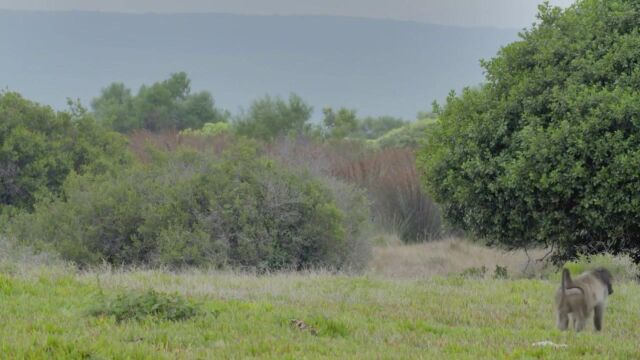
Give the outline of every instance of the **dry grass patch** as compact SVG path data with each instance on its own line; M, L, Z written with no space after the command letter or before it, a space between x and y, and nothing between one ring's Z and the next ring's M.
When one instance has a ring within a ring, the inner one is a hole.
M530 276L540 273L546 265L535 260L544 257L545 250L534 250L528 251L528 255L523 251L513 251L509 252L483 246L459 239L451 238L439 241L410 245L402 245L376 246L373 251L373 258L369 266L369 272L374 275L389 277L414 278L427 278L435 276L443 276L463 273L466 269L487 267L487 277L493 274L497 266L505 267L510 277Z

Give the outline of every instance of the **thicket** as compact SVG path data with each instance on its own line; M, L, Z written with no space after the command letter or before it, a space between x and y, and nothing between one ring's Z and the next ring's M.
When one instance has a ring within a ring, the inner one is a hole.
M0 92L0 213L9 213L15 210L32 210L34 203L41 197L61 195L63 182L70 173L85 174L98 174L111 173L132 160L126 148L126 139L118 134L106 130L97 124L95 120L80 107L74 105L69 112L56 112L49 107L32 102L13 92Z
M18 216L10 226L10 233L25 243L55 249L65 258L81 265L95 264L104 261L118 265L135 264L164 265L176 267L198 265L269 270L323 267L338 269L359 269L366 260L367 241L362 238L362 228L368 218L366 199L357 190L338 199L325 184L302 171L291 171L270 159L260 156L255 145L234 139L234 145L225 146L221 153L188 150L162 151L152 146L146 148L148 162L126 168L115 174L70 176L64 184L65 198L45 200L37 204L34 213Z
M512 248L539 246L553 247L557 262L602 252L627 254L640 263L640 155L640 2L627 0L581 0L565 10L547 5L540 6L539 22L521 34L521 39L503 48L495 59L483 63L488 82L479 88L464 90L460 96L451 95L420 156L420 162L426 187L440 205L449 221L474 236Z

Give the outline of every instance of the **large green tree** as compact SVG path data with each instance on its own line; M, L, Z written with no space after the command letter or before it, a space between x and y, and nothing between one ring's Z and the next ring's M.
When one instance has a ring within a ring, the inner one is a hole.
M571 259L579 255L606 252L627 254L640 263L640 2L627 0L583 0L564 10L547 5L541 5L537 24L521 34L521 39L504 47L494 59L483 63L488 82L478 88L464 90L460 96L450 95L436 128L430 131L419 161L426 187L440 204L447 219L473 236L515 248L544 244L553 247L555 260Z
M25 99L15 92L0 93L0 213L12 208L30 210L38 197L60 193L62 184L70 172L96 174L114 171L121 165L130 162L125 140L121 135L106 130L97 124L95 120L81 108L77 107L68 112L56 112L49 107L40 105Z
M143 85L135 96L123 83L114 83L103 89L100 96L92 100L92 107L97 118L106 125L120 132L129 132L136 129L146 129L152 131L172 129L180 130L189 128L196 129L207 123L226 121L228 114L216 108L211 93L204 91L195 93L191 92L190 80L184 72L171 74L169 79L155 83L149 86Z

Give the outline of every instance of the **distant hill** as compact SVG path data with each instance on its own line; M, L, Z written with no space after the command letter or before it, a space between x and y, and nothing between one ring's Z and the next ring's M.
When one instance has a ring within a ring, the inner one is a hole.
M430 109L431 100L443 100L450 90L478 84L483 78L478 59L493 57L500 47L517 38L517 30L482 28L461 28L400 21L322 16L251 16L216 14L124 14L81 12L38 12L0 11L0 87L21 92L27 97L61 109L66 107L66 97L79 98L86 104L111 82L122 81L136 91L141 84L164 80L171 72L186 71L191 78L193 90L210 90L219 106L234 112L254 99L267 94L286 96L295 91L315 107L318 117L323 106L345 106L357 109L360 115L392 115L412 119L418 111Z

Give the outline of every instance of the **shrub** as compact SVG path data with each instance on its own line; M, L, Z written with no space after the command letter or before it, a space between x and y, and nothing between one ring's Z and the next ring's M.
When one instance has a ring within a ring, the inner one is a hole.
M142 293L122 293L113 298L108 298L102 297L99 303L89 312L94 316L113 316L119 322L127 320L140 320L147 317L152 317L157 319L173 321L180 321L187 320L202 313L199 307L182 296L178 294L169 294L159 293L153 290Z
M113 264L141 264L177 266L196 265L246 267L263 270L294 269L323 266L337 268L354 267L354 228L350 215L339 210L330 191L321 182L304 173L293 173L274 161L257 155L257 147L243 142L231 147L219 155L186 151L171 153L156 150L150 163L132 167L112 176L73 176L65 183L66 201L59 199L39 203L34 214L19 216L9 227L15 237L35 244L48 244L58 250L63 257L82 265L106 261Z
M55 112L49 107L43 106L25 99L16 93L6 92L0 94L0 171L0 212L9 212L11 208L31 210L38 197L61 193L63 183L70 172L97 174L113 171L130 161L125 145L125 139L116 133L106 131L79 107L72 112Z

